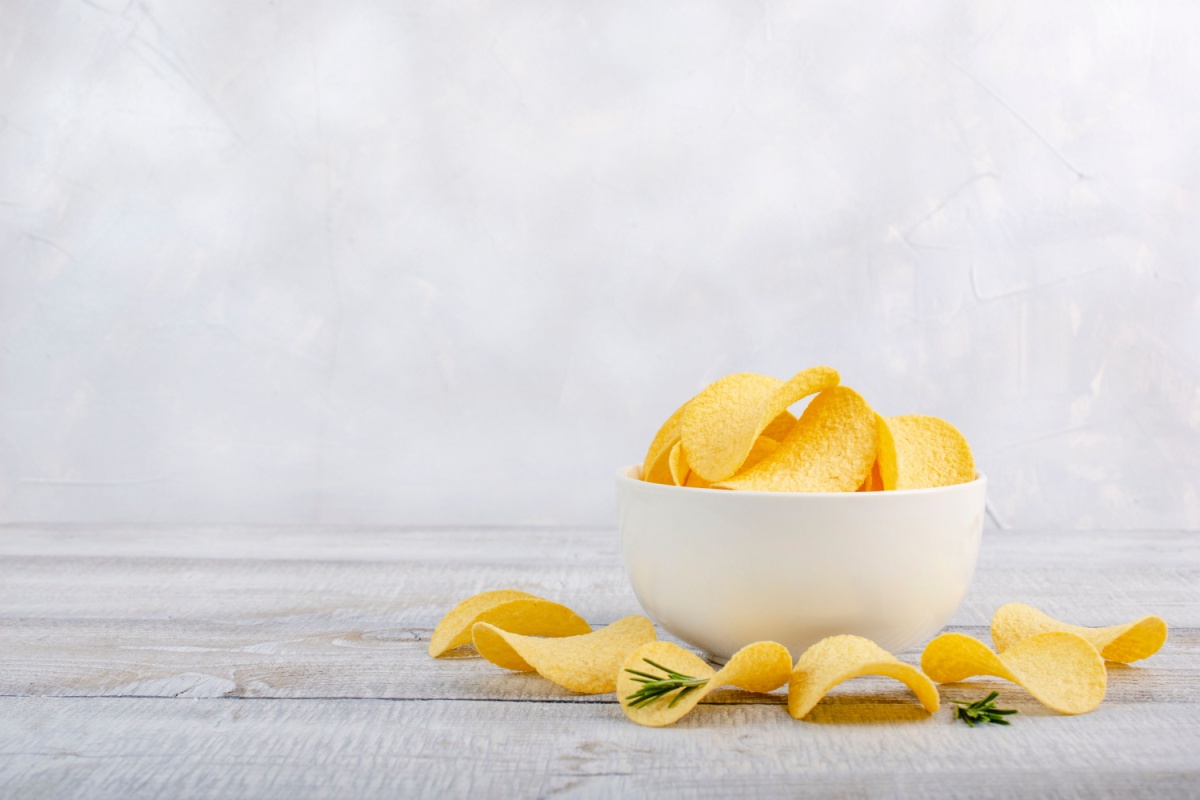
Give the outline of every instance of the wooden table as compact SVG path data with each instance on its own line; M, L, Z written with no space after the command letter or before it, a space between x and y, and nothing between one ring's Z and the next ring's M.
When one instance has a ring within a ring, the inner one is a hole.
M59 527L0 527L0 797L214 797L392 796L495 797L687 795L800 796L1144 797L1200 796L1200 533L987 532L976 580L951 628L985 638L992 610L1015 599L1083 624L1109 624L1156 611L1173 626L1167 646L1142 666L1110 666L1108 696L1097 711L1081 717L1056 716L1012 684L990 681L943 687L943 699L976 698L994 685L1020 713L1011 727L967 728L944 709L930 719L900 683L870 677L843 684L802 723L787 716L783 696L720 691L671 729L646 729L627 721L610 695L575 696L534 675L506 673L475 657L432 661L425 652L432 626L457 600L481 590L514 586L562 601L599 625L639 611L622 569L613 531L568 529L198 529ZM915 663L918 648L900 657Z

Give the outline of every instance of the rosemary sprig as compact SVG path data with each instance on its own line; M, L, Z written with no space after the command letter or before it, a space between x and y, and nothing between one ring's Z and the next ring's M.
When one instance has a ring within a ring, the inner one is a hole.
M977 723L985 721L994 724L1007 725L1011 724L1004 716L1020 713L1015 709L996 709L993 703L998 696L998 692L993 691L984 699L971 703L963 701L951 701L956 707L954 711L954 718L962 720L972 727Z
M639 690L626 698L631 708L640 708L679 689L679 693L668 703L668 708L674 707L679 700L692 691L707 684L709 679L705 678L697 678L676 672L645 657L644 660L647 664L665 673L666 678L646 672L627 668L624 671L635 676L633 680L643 685Z

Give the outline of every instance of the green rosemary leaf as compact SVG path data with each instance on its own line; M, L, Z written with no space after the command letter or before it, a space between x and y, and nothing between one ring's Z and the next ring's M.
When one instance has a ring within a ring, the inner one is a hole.
M635 693L624 698L632 708L639 708L674 692L678 692L670 701L668 708L673 707L688 693L706 684L709 679L702 679L676 672L649 659L643 658L644 662L664 673L665 677L655 675L626 667L625 672L638 677L632 679L643 685Z
M953 718L964 720L969 727L974 727L977 723L986 721L991 724L1010 725L1010 721L1004 718L1008 715L1019 713L1016 709L998 709L994 707L994 702L999 695L998 691L994 691L981 700L970 703L963 701L950 701L955 706Z

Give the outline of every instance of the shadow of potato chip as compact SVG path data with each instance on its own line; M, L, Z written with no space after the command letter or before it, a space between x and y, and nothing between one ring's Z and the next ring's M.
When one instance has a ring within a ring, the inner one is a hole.
M943 698L945 707L953 715L953 701L970 703L981 699L994 690L1000 693L995 703L997 707L1017 709L1019 716L1032 717L1059 717L1063 715L1041 703L1019 685L998 679L994 681L967 681L939 685L939 690Z
M851 698L836 698L826 697L810 710L802 721L806 723L852 725L895 724L929 721L931 715L912 700L880 695L861 695Z
M442 653L439 658L447 660L476 659L482 658L473 643L466 643L455 647Z
M701 704L718 705L737 705L746 704L769 705L786 705L787 699L786 693L781 692L765 693L756 693L733 687L726 687L713 691L699 702Z

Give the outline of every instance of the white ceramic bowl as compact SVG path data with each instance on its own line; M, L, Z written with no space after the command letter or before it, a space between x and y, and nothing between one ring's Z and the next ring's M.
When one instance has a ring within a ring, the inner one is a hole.
M779 493L708 490L641 482L637 465L618 472L617 491L623 558L636 596L650 618L671 633L722 661L749 643L768 639L786 645L795 659L810 645L829 635L856 634L872 640L895 654L938 632L951 619L965 595L976 565L984 513L986 477L968 483L935 489L853 493Z

